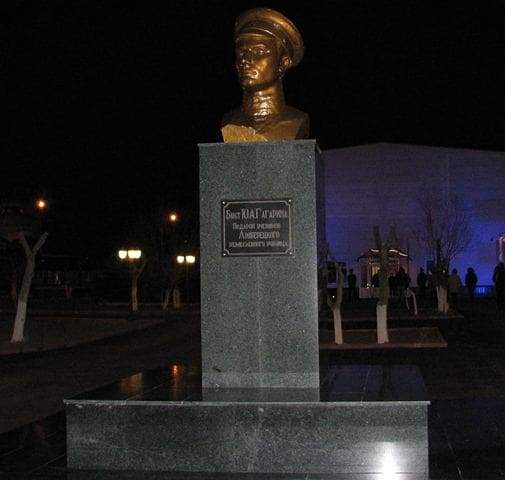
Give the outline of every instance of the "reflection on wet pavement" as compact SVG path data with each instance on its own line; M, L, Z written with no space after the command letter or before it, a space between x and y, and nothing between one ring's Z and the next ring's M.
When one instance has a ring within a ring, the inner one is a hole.
M429 408L429 449L430 479L505 479L505 398L469 398L452 400L434 400ZM297 475L237 474L209 474L129 472L70 472L66 470L65 414L61 412L45 419L0 435L0 479L35 478L86 480L130 479L162 479L166 480L193 479L259 479L276 478L289 479L300 478L385 479L383 474L364 474L359 476ZM423 392L415 391L416 385L409 385L409 364L400 367L374 365L364 369L358 366L345 370L335 366L321 367L321 401L384 401L419 397ZM88 393L80 398L183 401L202 400L200 367L194 365L172 364L167 367L139 373ZM391 480L414 479L395 473ZM401 376L402 382L397 381Z

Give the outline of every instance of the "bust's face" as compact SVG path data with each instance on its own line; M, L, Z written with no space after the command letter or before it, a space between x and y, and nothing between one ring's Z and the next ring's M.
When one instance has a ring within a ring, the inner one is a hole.
M256 33L242 33L236 41L236 60L235 65L237 70L240 83L243 89L254 91L260 90L268 87L272 85L282 76L279 71L282 61L282 57L279 51L276 40L272 37L266 34Z

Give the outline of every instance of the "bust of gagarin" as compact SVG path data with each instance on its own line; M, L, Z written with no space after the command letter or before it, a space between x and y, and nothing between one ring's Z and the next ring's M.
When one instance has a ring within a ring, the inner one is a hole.
M303 59L304 47L302 37L293 23L283 15L275 10L264 8L255 8L241 14L235 22L235 48L236 58L235 65L243 92L242 104L240 108L227 113L223 116L221 129L224 142L288 140L307 138L309 134L309 115L285 104L282 82L285 72L290 68L297 65Z

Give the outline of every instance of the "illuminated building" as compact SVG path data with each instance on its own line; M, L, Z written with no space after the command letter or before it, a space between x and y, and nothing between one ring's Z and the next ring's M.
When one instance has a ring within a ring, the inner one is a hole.
M414 285L420 267L426 268L434 258L418 243L413 232L419 225L422 216L418 197L431 189L435 189L457 195L462 201L469 216L469 224L473 237L472 246L452 261L450 267L457 268L462 278L468 267L473 267L479 279L479 285L491 285L493 269L498 261L497 246L500 236L505 230L505 152L498 152L383 143L328 150L323 152L325 168L326 224L327 239L337 259L346 263L346 267L359 271L358 256L375 246L373 235L373 225L380 225L382 236L387 237L390 226L395 225L397 236L401 241L397 247L407 252L410 258L409 273Z

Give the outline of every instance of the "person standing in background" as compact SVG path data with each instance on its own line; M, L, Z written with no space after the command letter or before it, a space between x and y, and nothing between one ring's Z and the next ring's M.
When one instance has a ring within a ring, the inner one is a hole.
M492 279L495 286L495 292L497 303L498 311L505 311L505 266L503 262L501 262L495 267Z
M348 287L348 297L349 301L353 301L356 297L356 286L357 278L353 271L353 269L350 269L347 277Z
M476 285L477 285L478 279L473 268L469 267L465 276L465 285L467 289L468 295L470 302L474 302L474 293Z

